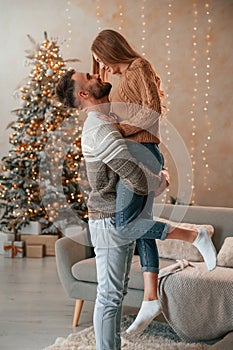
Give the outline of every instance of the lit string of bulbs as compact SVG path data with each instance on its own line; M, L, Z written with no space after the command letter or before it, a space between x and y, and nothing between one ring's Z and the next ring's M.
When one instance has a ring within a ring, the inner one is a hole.
M142 0L142 4L140 10L141 26L142 26L141 31L141 46L142 56L144 57L146 55L145 48L146 32L146 28L145 11L145 5L147 0Z
M118 27L118 31L121 32L123 28L124 24L124 9L122 4L119 4L119 11L120 23Z
M166 54L165 69L166 73L165 82L166 108L166 113L170 111L169 107L171 104L170 96L169 91L170 93L171 79L170 63L171 59L171 51L170 42L172 27L172 3L168 2L167 17L167 21L168 25L167 27L165 45L167 51ZM163 119L163 124L165 131L165 136L166 134L164 141L165 148L164 153L165 159L168 159L168 153L165 149L169 149L170 135L168 124L166 120L167 119ZM168 187L161 200L163 204L166 200L167 194L169 194L170 190ZM169 170L167 164L166 165L167 170ZM167 201L170 202L170 200Z
M195 156L196 152L196 118L197 96L199 89L199 81L197 67L197 63L198 54L197 43L198 21L198 16L197 3L193 3L193 21L192 44L192 59L191 57L192 65L192 70L194 79L194 83L192 96L192 100L190 112L191 132L190 145L191 143L190 150L190 156L192 164L192 171L195 176L196 164ZM195 205L195 186L193 182L192 187L192 198L191 203Z
M72 27L71 20L71 0L67 0L66 4L66 8L65 10L67 18L67 41L66 45L67 49L70 49L71 42L72 30L71 25Z
M101 9L101 5L100 7L101 2L100 0L96 0L96 16L97 30L100 31L102 30L102 25L101 16L102 16ZM120 3L118 7L119 15L119 22L120 22L117 29L118 29L119 32L121 32L123 28L125 20L124 19L124 8L122 3Z
M208 109L209 99L208 101L210 86L210 44L211 46L210 38L211 22L209 7L209 3L205 3L205 9L207 24L208 25L205 37L206 43L206 47L205 51L206 57L205 89L204 94L204 115L206 123L208 127L208 132L201 151L202 160L204 163L204 169L203 182L204 188L207 188L210 192L211 188L208 183L208 178L210 173L209 169L209 165L206 156L206 150L211 139L211 124L208 113ZM195 159L196 149L195 147L196 143L196 118L195 114L197 94L199 89L199 81L197 69L197 58L199 54L197 47L198 20L199 12L197 8L197 3L193 3L193 16L194 20L192 40L193 51L192 58L192 64L194 79L194 84L191 109L190 111L191 117L191 124L192 128L191 139L190 143L191 143L190 155L192 162L193 171L195 174L196 163ZM195 187L193 184L193 193L192 204L196 203L195 202L195 193L194 191Z
M101 11L100 4L100 0L96 0L96 16L97 30L100 31L102 30L101 23Z
M205 79L204 104L204 115L206 123L208 130L207 134L202 150L201 149L202 158L204 165L204 169L203 182L204 188L208 190L209 191L211 191L211 187L209 185L208 179L210 174L209 165L206 156L206 150L208 146L211 139L212 129L212 127L208 112L209 99L210 83L210 68L211 58L210 54L211 38L210 33L212 28L211 25L212 21L210 15L210 7L209 3L205 3L205 15L207 25L207 29L205 37L206 43L205 56L206 54L206 65L205 63L206 69Z

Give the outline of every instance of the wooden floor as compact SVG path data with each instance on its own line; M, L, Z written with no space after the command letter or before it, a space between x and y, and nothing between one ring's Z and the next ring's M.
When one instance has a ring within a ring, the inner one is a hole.
M16 259L5 258L0 255L0 350L40 350L54 343L57 337L67 337L70 333L79 331L92 325L92 319L94 303L85 301L80 320L80 325L76 328L72 328L72 320L75 301L67 297L61 285L58 277L56 268L55 257L46 257L42 259L32 259L26 258L20 259ZM124 307L124 313L136 313L137 309L128 308Z
M40 350L49 345L53 344L56 338L60 336L65 337L74 331L76 332L93 324L92 323L93 303L85 302L79 328L72 329L72 320L74 305L74 301L67 297L61 285L57 274L55 261L55 257L48 257L41 259L11 259L0 256L0 350L7 350L17 349L22 350Z

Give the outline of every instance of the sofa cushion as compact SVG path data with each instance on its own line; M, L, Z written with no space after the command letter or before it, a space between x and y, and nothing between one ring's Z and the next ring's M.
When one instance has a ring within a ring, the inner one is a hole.
M74 277L78 280L93 283L97 283L96 265L95 258L88 258L90 259L83 260L73 265L71 270ZM129 288L138 289L144 289L143 278L143 276L141 270L140 260L139 256L135 255L134 254L130 273ZM174 263L174 260L164 259L160 259L160 268L161 268L165 267Z
M232 267L233 269L233 237L228 237L226 238L225 239L223 245L220 250L217 257L217 265L219 266L228 267Z
M164 258L177 260L176 259L182 260L183 259L190 261L196 262L200 262L204 261L202 256L196 247L189 243L184 241L173 239L167 239L163 241L159 240L156 240L158 249L159 257ZM192 229L196 229L201 226L207 228L209 234L212 238L214 231L212 225L199 225L188 223L179 223L160 218L159 217L159 221L167 222L174 226L177 226Z

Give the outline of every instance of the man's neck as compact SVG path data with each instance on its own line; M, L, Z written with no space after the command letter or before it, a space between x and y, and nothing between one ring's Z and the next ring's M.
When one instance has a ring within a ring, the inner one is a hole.
M86 112L93 111L101 112L102 113L108 115L110 111L110 103L108 97L105 97L101 99L94 99L86 101L85 106L84 104L83 108Z

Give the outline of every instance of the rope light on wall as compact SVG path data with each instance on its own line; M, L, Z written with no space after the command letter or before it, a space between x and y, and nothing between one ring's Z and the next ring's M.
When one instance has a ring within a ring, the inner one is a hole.
M210 53L211 39L211 35L210 35L212 27L211 25L212 21L210 15L210 6L208 2L206 2L205 5L205 15L207 27L205 38L206 44L205 52L206 62L205 66L206 70L205 75L205 80L204 103L204 116L207 127L206 140L205 138L204 144L201 151L202 158L204 165L204 169L203 182L204 188L208 190L208 191L212 191L208 181L209 175L210 173L208 161L206 157L206 151L211 140L212 132L212 127L208 112L209 100L209 92L211 88L210 83L210 70L211 58Z

